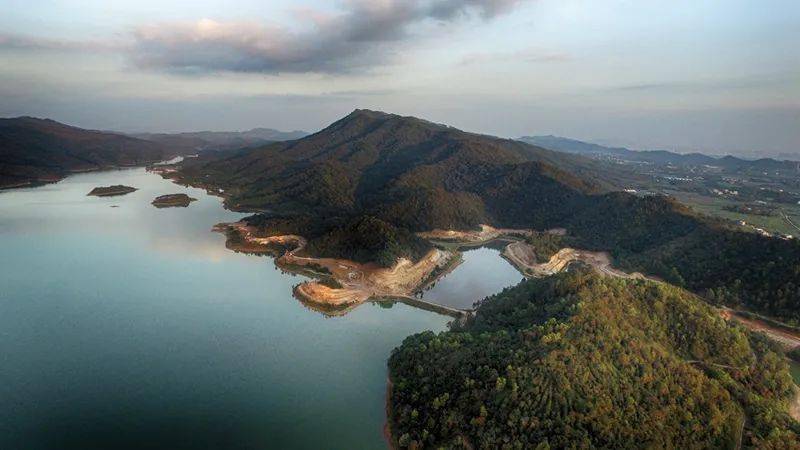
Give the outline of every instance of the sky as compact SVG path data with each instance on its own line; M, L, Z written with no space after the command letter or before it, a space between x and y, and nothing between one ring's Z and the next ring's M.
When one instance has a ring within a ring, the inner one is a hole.
M800 154L800 4L795 0L337 0L330 1L181 0L0 0L0 116L43 116L81 127L131 132L148 131L242 130L255 127L315 131L360 107L420 117L471 131L507 137L550 134L636 148L761 156Z

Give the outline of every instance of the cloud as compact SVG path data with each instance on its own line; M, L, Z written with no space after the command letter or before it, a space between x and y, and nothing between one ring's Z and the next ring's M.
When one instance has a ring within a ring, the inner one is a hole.
M56 51L96 52L117 51L125 48L125 45L119 42L89 41L82 41L37 37L24 35L4 33L0 33L0 48L7 49Z
M459 65L469 65L490 63L505 62L540 63L565 62L570 60L571 56L565 53L549 51L536 48L529 48L523 50L511 52L499 53L474 53L465 55L460 61Z
M161 23L138 26L123 38L105 42L57 39L0 33L0 48L46 51L79 52L117 52L126 55L133 64L139 68L181 73L231 72L276 74L281 73L351 73L364 71L390 61L397 51L398 45L419 35L424 25L453 23L473 18L487 21L510 11L525 0L343 0L342 9L336 14L308 8L299 8L292 11L298 23L293 27L250 21L219 21L204 19L192 22Z
M603 90L609 92L635 92L658 93L705 92L716 90L729 90L773 88L790 88L795 87L800 79L800 72L790 74L767 74L755 76L709 79L671 81L633 84L614 86Z
M507 13L524 0L347 0L340 14L329 15L308 9L295 11L295 16L309 26L300 30L281 26L267 25L254 22L221 22L205 19L192 23L169 23L144 26L134 30L131 54L134 62L138 67L181 72L207 72L222 71L268 73L292 72L345 73L363 70L386 62L394 53L397 43L413 37L413 27L429 22L450 23L477 15L484 20L490 20L501 14Z

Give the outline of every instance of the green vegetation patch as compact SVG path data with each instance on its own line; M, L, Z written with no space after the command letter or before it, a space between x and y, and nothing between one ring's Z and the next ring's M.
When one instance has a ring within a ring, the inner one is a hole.
M746 446L761 448L789 448L798 445L799 427L786 413L793 386L784 357L764 339L726 322L696 296L675 287L653 282L615 280L580 271L537 280L529 280L481 302L475 318L459 329L439 334L428 332L408 337L390 357L392 430L400 448L438 448L734 448L740 438Z
M534 232L525 238L525 242L533 247L536 259L538 263L547 263L557 252L566 247L570 247L575 245L575 241L572 237L546 233Z
M368 216L363 216L352 220L342 226L334 228L324 234L310 240L306 250L308 254L320 257L343 258L363 263L374 262L385 267L391 266L400 258L407 258L413 261L419 260L432 248L431 244L405 229L399 228L374 217Z

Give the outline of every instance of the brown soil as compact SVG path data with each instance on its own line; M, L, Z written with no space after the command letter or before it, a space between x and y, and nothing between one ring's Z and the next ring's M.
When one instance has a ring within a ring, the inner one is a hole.
M566 270L574 262L579 261L590 266L599 273L604 275L627 279L645 279L643 275L639 273L628 274L611 266L611 256L605 252L594 252L569 248L562 249L554 255L545 263L537 263L533 246L521 241L510 243L503 251L503 256L522 272L525 276L544 277Z
M602 274L615 277L629 279L642 279L646 277L639 273L628 273L612 268L610 255L605 252L594 252L569 248L564 248L554 255L545 263L538 263L535 252L533 247L520 239L534 234L532 230L495 228L488 225L481 225L480 230L465 231L449 230L434 230L429 232L417 233L420 237L431 240L469 245L478 244L500 239L507 239L513 241L504 248L502 255L514 265L523 275L539 277L551 275L567 269L572 262L580 261L592 267ZM546 233L562 236L566 234L566 230L562 228L554 228L546 231Z
M416 233L422 238L435 241L439 241L454 242L466 244L471 244L487 242L505 236L518 236L523 237L531 234L531 230L511 229L498 229L485 224L480 226L480 230L461 231L453 230L444 230L438 229L427 232Z

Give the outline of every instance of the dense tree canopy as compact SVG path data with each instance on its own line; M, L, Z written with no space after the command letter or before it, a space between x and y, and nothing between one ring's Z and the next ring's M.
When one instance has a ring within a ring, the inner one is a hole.
M800 448L798 424L788 417L786 401L793 391L784 357L762 338L727 323L691 293L664 284L641 281L623 281L580 272L563 274L541 280L528 280L482 302L473 320L460 329L439 334L428 332L407 338L393 353L389 365L393 384L390 398L392 431L400 448L515 448L735 448L740 438L745 446L760 448Z

